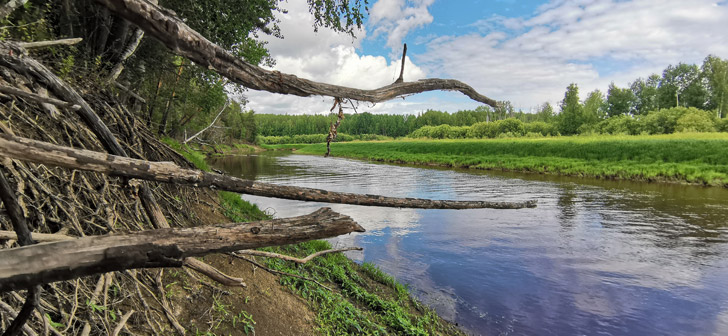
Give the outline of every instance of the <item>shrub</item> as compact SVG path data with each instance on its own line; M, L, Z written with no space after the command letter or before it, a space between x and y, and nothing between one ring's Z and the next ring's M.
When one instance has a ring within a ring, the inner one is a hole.
M686 113L677 120L676 125L676 131L681 132L710 132L715 131L715 124L713 120L711 112L692 108L690 108Z
M645 116L640 119L640 122L642 130L650 134L670 134L675 132L678 119L688 112L689 108L679 107L667 109L662 109L650 112Z
M641 132L639 122L630 116L624 115L620 115L613 117L609 118L597 124L595 128L599 133L606 134L619 134L636 135Z
M447 138L449 133L450 133L451 127L450 125L444 124L431 128L430 130L429 137L431 138L438 139L442 139Z
M494 123L488 122L480 122L472 125L468 131L467 137L472 138L493 138L497 135L497 130Z
M726 119L721 119L716 122L716 130L719 132L728 132L728 118L724 118Z
M526 132L526 130L523 122L517 119L509 118L510 119L500 120L495 122L497 133L501 134L506 133L512 133L513 136L523 136Z
M557 134L557 130L555 126L545 122L538 121L525 124L525 129L527 133L537 133L543 136L553 136Z

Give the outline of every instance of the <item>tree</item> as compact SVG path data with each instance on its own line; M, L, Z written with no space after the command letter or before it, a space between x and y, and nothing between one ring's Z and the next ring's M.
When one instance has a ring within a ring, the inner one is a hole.
M554 111L552 105L547 102L542 105L537 113L537 120L539 121L548 122L552 121L552 120L554 116Z
M591 124L598 122L600 120L605 118L606 114L606 104L603 93L599 89L594 91L590 92L584 102L584 114L586 123Z
M707 79L709 86L709 99L708 108L712 109L716 109L718 114L721 118L725 118L728 111L728 61L712 55L709 55L704 61L701 69L703 76Z
M690 107L704 108L707 101L707 93L706 84L701 75L700 70L697 65L691 65L680 63L676 66L670 65L664 70L662 79L658 88L658 92L661 108L681 106Z
M562 135L571 135L576 134L578 129L585 121L583 111L583 107L580 102L578 90L578 87L574 82L568 86L564 98L561 103L561 112L559 116L559 130Z
M613 83L611 83L608 90L607 97L607 114L611 117L621 115L633 115L636 109L637 100L633 92L629 89L623 89L618 87Z
M658 88L660 81L660 76L656 74L653 74L646 79L639 78L630 85L630 88L636 99L636 113L640 115L645 115L652 111L659 109L658 98Z

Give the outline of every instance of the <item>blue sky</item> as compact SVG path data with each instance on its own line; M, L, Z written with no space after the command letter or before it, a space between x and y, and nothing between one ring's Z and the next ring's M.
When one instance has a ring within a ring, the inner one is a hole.
M374 88L391 83L398 75L402 42L409 44L405 80L428 78L453 78L468 83L481 93L498 100L509 100L518 108L529 111L546 102L557 104L569 83L578 83L582 98L595 89L605 91L611 81L622 87L637 78L660 72L668 65L680 62L700 64L709 53L728 59L728 0L554 0L550 1L478 0L370 0L370 11L362 31L358 31L356 39L324 30L314 33L311 27L312 20L304 0L289 0L283 5L289 13L279 15L284 40L264 37L276 62L276 70L319 81L360 88ZM480 105L459 94L440 92L421 94L374 105L361 103L358 110L376 113L415 113L430 109L454 112L463 109L472 109ZM332 102L325 98L299 98L250 91L247 95L250 102L248 106L258 113L327 113Z

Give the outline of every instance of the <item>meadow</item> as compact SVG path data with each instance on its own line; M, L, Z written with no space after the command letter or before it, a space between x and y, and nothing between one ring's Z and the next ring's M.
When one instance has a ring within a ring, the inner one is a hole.
M599 178L688 183L728 187L728 133L676 133L663 135L612 135L524 138L433 140L412 139L385 141L368 141L331 144L333 156L397 163L421 164L468 168L584 176ZM326 144L314 144L298 149L298 153L323 155L326 151Z

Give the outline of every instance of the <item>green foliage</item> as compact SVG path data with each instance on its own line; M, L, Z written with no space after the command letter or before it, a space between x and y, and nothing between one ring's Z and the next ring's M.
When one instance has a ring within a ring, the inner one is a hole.
M519 120L510 118L508 119L501 120L494 122L497 133L502 134L509 133L515 136L521 136L525 134L526 130L523 122Z
M676 123L676 131L681 132L715 132L715 125L711 112L700 110L693 108L691 108L679 118Z
M583 107L579 101L578 86L573 83L568 86L564 98L561 103L561 112L558 119L559 121L558 126L560 134L569 135L576 134L580 126L586 121L583 112Z
M632 90L618 87L613 83L611 83L608 90L606 105L607 113L609 117L613 117L621 115L630 115L635 114L637 106L637 98Z
M594 129L599 133L603 134L620 135L635 135L640 134L640 130L639 123L636 119L631 116L627 115L616 115L618 116L611 117L597 124Z
M180 143L173 139L168 137L165 137L160 140L165 143L179 153L189 161L198 169L205 171L211 171L209 166L205 160L205 155L195 150L188 145Z
M257 144L266 145L289 144L305 144L324 143L326 142L327 134L302 134L304 135L284 136L258 136L255 140ZM351 135L342 133L338 133L335 142L343 142L361 140L365 141L382 140L392 139L389 137L371 134Z
M527 133L535 133L544 136L553 136L558 135L558 131L555 125L548 123L540 121L528 123L524 125Z
M724 118L726 119L721 119L716 122L716 130L719 132L728 132L728 118Z
M247 222L267 219L270 217L264 212L259 209L257 205L243 200L239 194L220 190L219 195L224 212L224 215L235 222Z
M686 108L676 107L677 108L663 109L653 111L640 119L642 131L643 131L649 134L670 134L675 132L677 124L677 120L688 110Z
M333 283L335 287L341 288L341 296L308 281L283 275L280 281L309 302L317 312L316 320L319 325L321 335L384 335L391 334L414 335L444 334L446 332L433 313L410 299L406 288L373 266L366 264L360 267L341 254L328 254L301 265L279 259L267 258L266 265L273 269L314 279L322 283ZM266 251L302 257L332 247L327 241L311 241L304 243L280 247L265 248ZM379 282L393 289L395 293L394 298L386 298L372 292L374 288L367 284L371 281ZM421 315L415 312L421 309L425 310Z
M471 126L467 133L468 138L494 138L497 134L497 129L494 123L488 122L481 122L475 124Z

